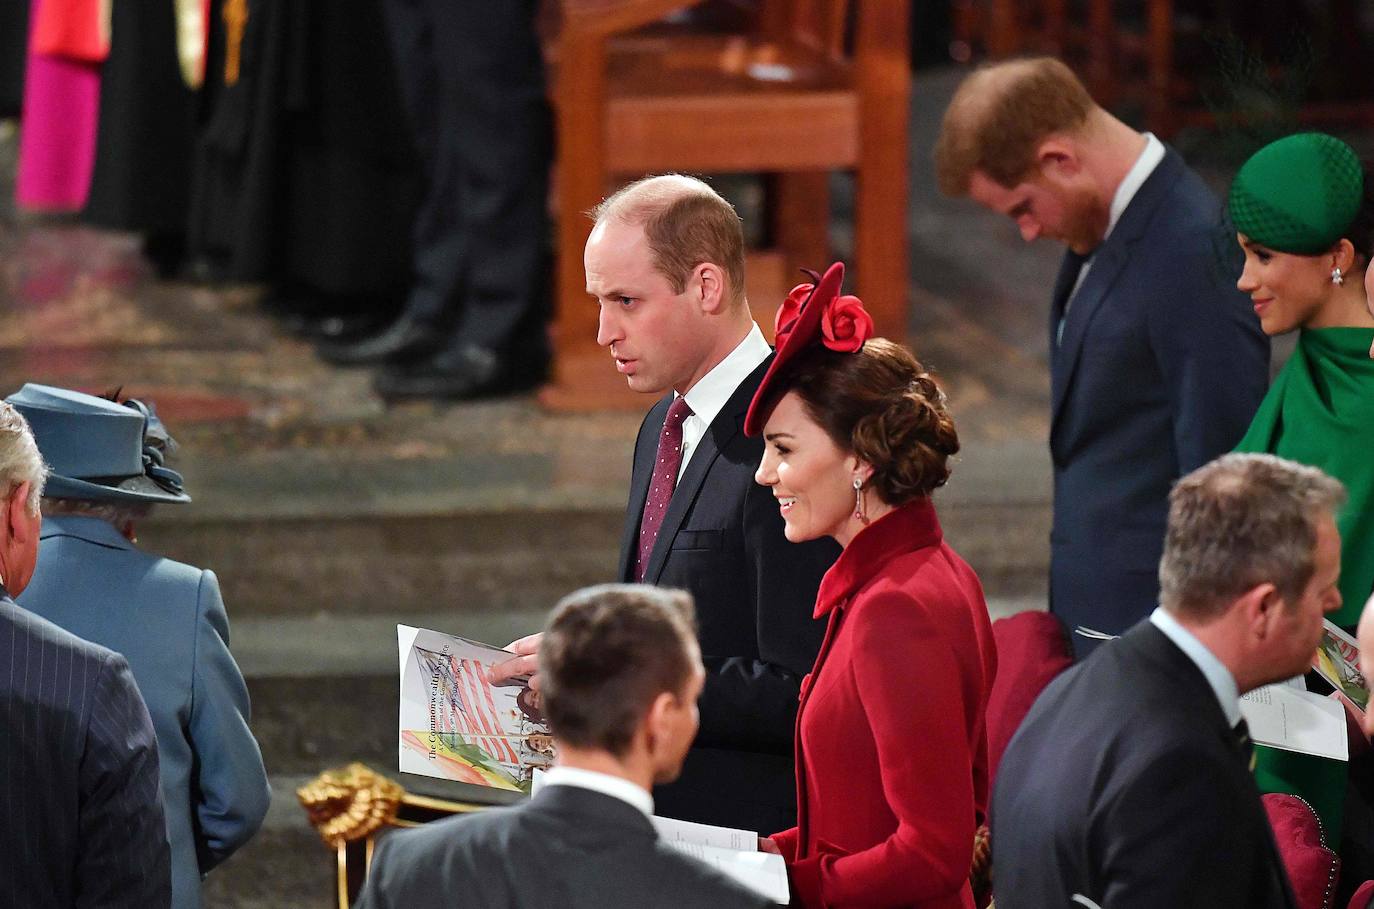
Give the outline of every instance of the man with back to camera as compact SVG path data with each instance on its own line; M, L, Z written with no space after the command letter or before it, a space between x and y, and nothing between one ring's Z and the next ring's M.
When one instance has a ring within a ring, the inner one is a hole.
M708 675L701 703L701 730L677 783L655 791L659 811L668 816L767 832L795 825L793 735L801 678L812 668L824 628L811 618L820 579L840 552L829 539L793 545L786 540L782 518L771 492L752 479L763 452L762 439L742 434L748 406L773 354L751 315L744 289L744 243L739 217L730 205L702 181L675 174L638 180L599 205L584 257L588 290L599 307L598 343L608 349L632 390L664 396L648 413L637 436L618 578L687 589L696 600L700 643ZM501 677L535 671L538 637L533 635L510 645L520 656L496 668Z
M451 818L416 829L391 833L381 840L357 909L380 909L433 903L436 894L445 894L463 905L602 909L606 907L671 905L688 909L756 909L767 904L764 899L660 841L650 819L654 803L649 787L675 777L697 729L697 706L705 677L693 630L691 597L683 592L638 585L603 585L572 593L556 606L540 642L542 707L554 737L558 758L535 797L521 805Z
M0 906L4 909L64 909L93 906L121 909L163 909L170 905L169 855L158 778L157 743L149 715L124 659L119 654L83 640L18 606L11 597L23 592L35 570L42 519L39 506L46 470L24 418L8 404L0 401L0 481L5 492L0 504L0 666L0 792Z
M1324 615L1339 607L1340 540L1333 516L1345 498L1342 484L1315 469L1263 454L1226 455L1181 479L1171 494L1166 541L1159 571L1162 604L1145 620L1052 682L1037 700L1005 752L997 774L991 813L998 909L1077 905L1117 909L1220 906L1291 907L1295 905L1251 769L1253 754L1238 695L1306 671L1322 634Z
M136 400L119 403L70 390L30 383L5 399L27 418L50 473L41 502L45 518L38 563L21 606L87 639L116 650L126 658L143 694L157 734L161 783L171 857L173 909L200 907L202 878L246 843L258 830L270 805L270 790L259 747L249 727L249 698L244 679L228 647L228 619L214 573L145 552L134 546L136 526L156 504L189 504L180 476L162 461L176 446L152 407Z
M971 199L1014 220L1025 241L1046 237L1068 247L1052 296L1049 343L1052 387L1050 445L1054 469L1054 513L1051 539L1050 608L1071 631L1081 626L1117 635L1151 612L1159 590L1154 573L1161 552L1169 486L1175 479L1235 446L1250 423L1268 383L1269 347L1246 296L1235 288L1230 246L1220 227L1221 204L1178 154L1148 133L1139 133L1098 106L1066 65L1050 57L985 65L962 82L945 115L935 154L941 192ZM1074 642L1081 655L1093 644L1080 636Z

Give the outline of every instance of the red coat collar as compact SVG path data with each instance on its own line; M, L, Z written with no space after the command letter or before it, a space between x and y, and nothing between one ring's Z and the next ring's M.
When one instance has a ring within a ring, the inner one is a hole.
M926 496L897 508L875 521L856 535L822 579L815 609L815 618L824 618L844 600L873 578L885 563L894 557L939 544L943 535L932 501Z

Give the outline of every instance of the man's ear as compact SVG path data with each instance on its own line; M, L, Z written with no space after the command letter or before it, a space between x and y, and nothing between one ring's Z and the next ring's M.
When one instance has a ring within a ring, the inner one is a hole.
M672 712L677 703L677 699L671 692L663 691L651 703L646 715L643 727L646 737L649 754L656 758L659 750L672 739L672 725L671 720Z
M1239 609L1245 620L1244 624L1253 640L1263 641L1277 632L1277 622L1286 606L1275 585L1269 581L1254 587L1247 591L1233 604L1232 609Z
M713 263L705 262L696 266L693 275L702 311L708 314L720 313L728 304L725 288L725 277L722 269Z
M1082 170L1083 164L1076 144L1065 137L1057 135L1051 135L1042 140L1036 149L1035 156L1036 165L1044 176L1049 179L1066 180L1077 176Z
M31 521L26 520L28 513L27 503L32 485L26 480L11 491L5 503L5 518L9 537L19 543L27 543Z

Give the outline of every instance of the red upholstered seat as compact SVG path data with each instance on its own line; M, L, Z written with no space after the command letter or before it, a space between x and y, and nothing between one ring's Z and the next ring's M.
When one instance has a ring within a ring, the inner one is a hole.
M990 694L987 712L990 775L994 778L1003 752L1036 698L1049 682L1073 663L1071 646L1060 620L1047 612L1023 612L997 621L991 624L998 655L997 674Z
M1281 857L1289 876L1299 909L1331 909L1339 877L1340 859L1327 844L1317 816L1307 802L1293 795L1267 792L1262 797ZM1352 901L1351 907L1362 905Z
M1349 903L1347 909L1374 909L1374 881L1366 881L1356 890Z

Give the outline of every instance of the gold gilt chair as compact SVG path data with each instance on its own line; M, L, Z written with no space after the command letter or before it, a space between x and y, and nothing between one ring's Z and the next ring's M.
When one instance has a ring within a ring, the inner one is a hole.
M312 825L335 855L336 881L335 891L338 909L348 909L360 893L371 863L377 836L389 828L415 827L456 814L474 812L491 806L449 800L407 793L399 784L356 762L343 768L326 771L296 791ZM990 895L991 858L987 828L983 826L977 831L970 879L980 906L986 905Z
M326 771L296 791L312 825L335 855L337 909L348 909L359 895L372 859L377 836L389 828L413 827L456 814L477 811L488 806L407 793L399 784L357 762L345 767Z

